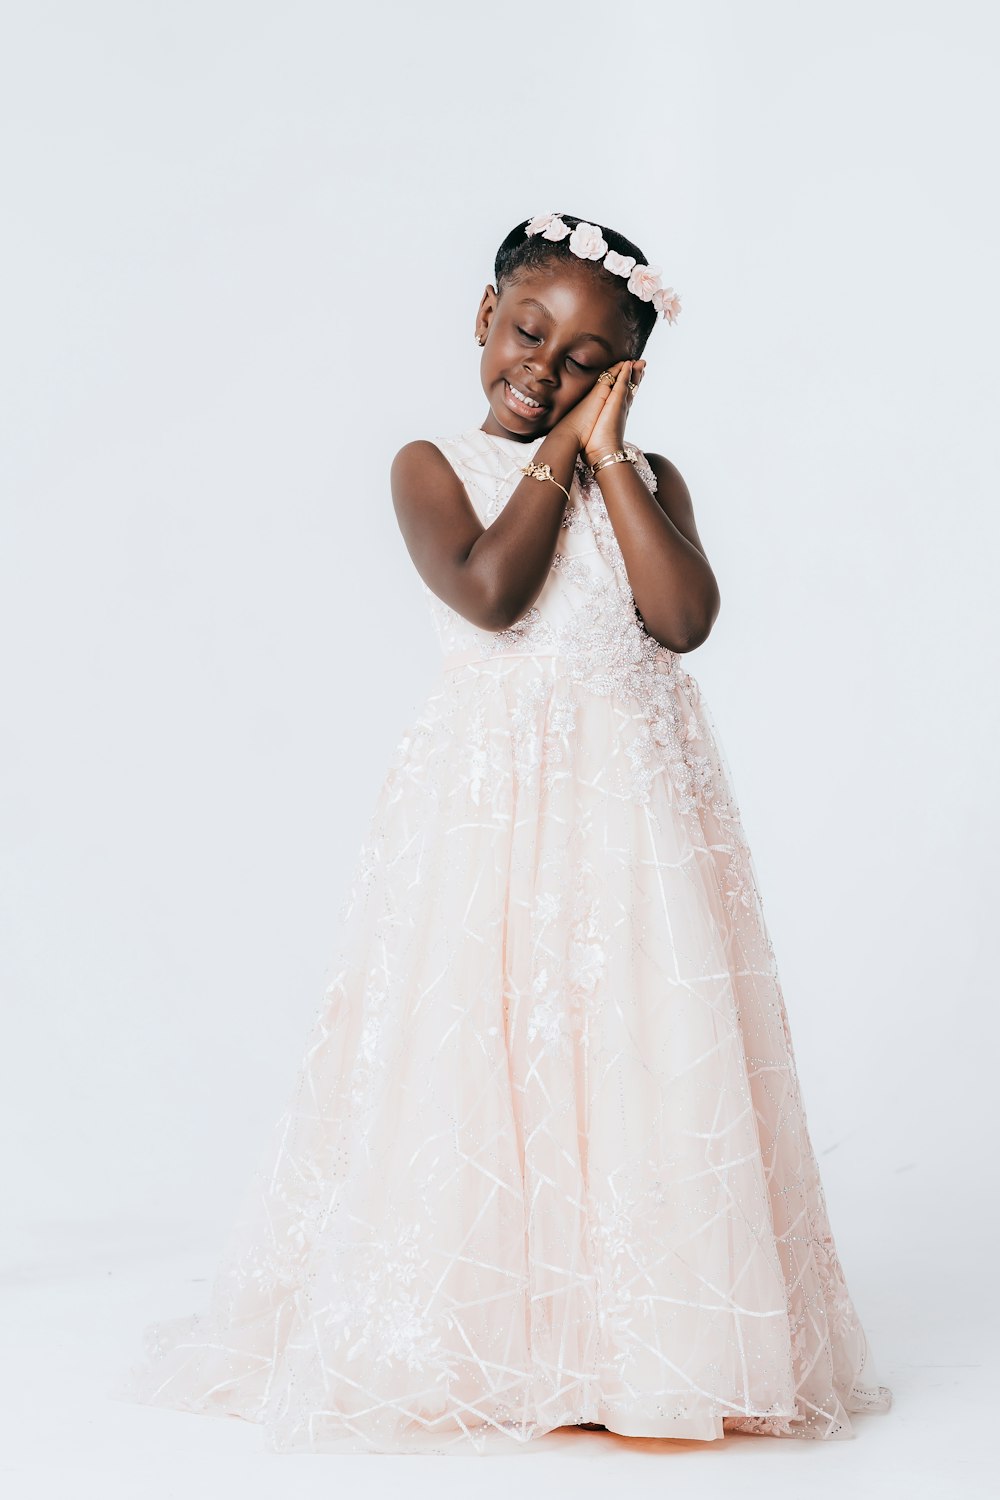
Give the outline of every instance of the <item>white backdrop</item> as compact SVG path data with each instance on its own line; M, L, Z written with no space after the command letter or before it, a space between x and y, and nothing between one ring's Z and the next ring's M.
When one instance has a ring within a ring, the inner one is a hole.
M388 465L402 442L476 426L485 414L472 321L499 242L520 218L559 207L635 238L684 301L678 324L655 329L629 437L672 458L686 478L724 602L711 639L686 659L718 721L758 869L839 1250L897 1408L870 1441L899 1445L915 1411L942 1430L984 1387L980 1323L996 1257L984 1188L995 1117L996 698L994 689L997 433L996 9L987 3L756 3L372 4L66 1L2 6L0 190L4 1012L5 1263L16 1287L122 1275L143 1258L194 1249L205 1276L293 1076L333 950L337 908L391 751L433 683L438 648L389 500ZM145 1319L196 1305L189 1282L159 1297L154 1278L99 1358L110 1372ZM83 1373L96 1362L83 1336L66 1336Z

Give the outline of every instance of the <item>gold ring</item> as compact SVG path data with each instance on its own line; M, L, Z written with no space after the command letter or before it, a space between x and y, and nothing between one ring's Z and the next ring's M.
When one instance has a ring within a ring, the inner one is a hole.
M615 376L611 374L610 370L604 369L599 376L597 383L603 382L613 387L615 383Z
M628 384L628 388L630 392L634 392L637 388L637 383L629 381Z

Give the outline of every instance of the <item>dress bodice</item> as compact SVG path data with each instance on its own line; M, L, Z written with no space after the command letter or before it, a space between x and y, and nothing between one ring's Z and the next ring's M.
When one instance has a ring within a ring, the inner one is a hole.
M665 649L647 635L638 614L619 546L598 484L578 459L550 572L532 607L509 628L494 632L476 626L446 604L421 580L446 664L507 654L558 655L573 660L578 675L620 669L653 651L664 653ZM519 466L533 457L545 435L526 443L496 437L475 427L458 435L433 439L457 472L484 527L491 525L523 476ZM657 479L644 459L635 468L653 493Z

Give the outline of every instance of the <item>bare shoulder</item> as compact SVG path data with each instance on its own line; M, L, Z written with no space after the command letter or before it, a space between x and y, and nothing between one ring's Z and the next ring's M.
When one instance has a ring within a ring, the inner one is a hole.
M400 501L407 504L407 498L428 481L438 484L452 480L456 489L463 489L457 474L438 445L431 440L418 439L405 443L395 455L390 466L390 484L394 502L398 512Z
M393 472L401 467L406 469L426 462L439 463L451 467L438 444L428 439L417 439L405 443L397 452L392 462Z
M439 446L431 440L417 439L404 444L394 456L390 469L390 486L394 507L400 527L406 537L416 527L438 526L444 521L457 522L463 532L476 522L476 516L464 485L454 467Z
M655 497L662 509L677 528L707 559L704 546L698 534L691 495L687 485L679 470L671 460L656 452L645 452L645 457L657 480Z
M393 458L390 470L390 484L394 509L403 539L418 572L431 589L448 603L461 610L465 587L456 577L483 528L461 477L440 447L431 440L417 439L404 444Z

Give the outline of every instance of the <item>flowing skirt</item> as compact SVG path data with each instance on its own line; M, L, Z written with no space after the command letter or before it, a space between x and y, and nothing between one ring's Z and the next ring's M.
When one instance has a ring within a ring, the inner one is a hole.
M819 1439L852 1438L851 1413L889 1409L892 1393L880 1382L838 1258L799 1088L787 1016L750 856L716 733L694 678L663 663L652 703L573 679L558 656L507 655L446 668L394 752L339 916L338 948L290 1101L262 1155L203 1312L147 1328L144 1354L112 1396L260 1423L271 1451L485 1452L520 1444L562 1425L594 1421L622 1434L713 1440L730 1431Z

